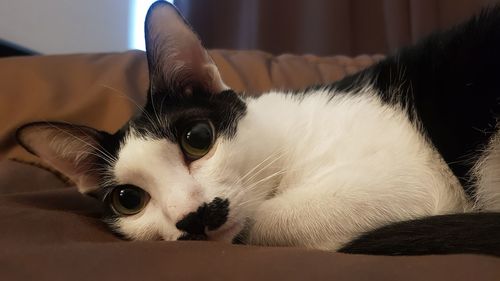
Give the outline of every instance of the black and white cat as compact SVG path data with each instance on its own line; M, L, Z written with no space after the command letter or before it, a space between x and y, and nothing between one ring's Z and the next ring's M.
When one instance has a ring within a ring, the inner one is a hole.
M146 240L212 240L263 245L297 246L318 249L387 254L412 254L466 252L500 253L500 215L485 211L500 211L500 139L495 132L500 93L500 8L495 8L448 32L435 34L413 47L407 48L364 71L334 84L310 88L299 93L272 91L255 99L234 92L222 81L218 70L197 37L172 5L161 1L152 5L146 19L146 42L150 79L148 101L143 110L116 133L110 134L87 127L54 122L30 123L18 130L17 137L23 146L71 178L82 192L103 200L107 210L105 221L118 233L129 239Z

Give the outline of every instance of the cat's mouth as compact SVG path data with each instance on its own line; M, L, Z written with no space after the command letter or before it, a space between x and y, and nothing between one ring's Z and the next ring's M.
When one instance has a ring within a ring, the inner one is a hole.
M231 243L236 236L243 230L244 226L244 224L239 222L227 222L226 224L219 228L215 230L211 231L207 231L206 236L207 236L207 240L214 241L219 241Z

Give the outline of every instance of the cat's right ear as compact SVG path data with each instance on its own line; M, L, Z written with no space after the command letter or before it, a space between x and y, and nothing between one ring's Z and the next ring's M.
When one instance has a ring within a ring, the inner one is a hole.
M169 90L177 92L188 92L193 88L201 88L210 93L218 93L228 89L222 80L218 69L198 37L173 5L164 1L157 1L150 7L146 17L145 28L146 44L146 48L149 70L150 81L152 90Z
M103 151L100 147L99 141L105 133L96 130L89 127L55 122L39 122L25 125L19 128L16 133L17 140L26 150L39 157L53 168L57 170L72 180L77 186L81 193L88 193L98 188L99 180L98 169L99 157L107 161L111 161L111 157Z

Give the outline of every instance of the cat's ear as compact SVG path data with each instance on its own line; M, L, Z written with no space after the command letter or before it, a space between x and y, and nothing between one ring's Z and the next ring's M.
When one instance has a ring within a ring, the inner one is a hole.
M17 130L16 135L17 140L25 149L41 158L45 162L72 180L77 186L81 193L89 193L97 188L99 179L96 166L99 155L99 151L95 151L100 147L99 140L104 133L85 126L79 126L68 124L43 122L45 123L31 123L23 126Z
M153 89L166 89L178 92L188 92L194 88L200 87L210 93L218 93L228 89L222 80L219 71L198 37L192 30L188 24L173 5L164 1L158 1L151 6L147 14L145 25L146 47L151 85Z

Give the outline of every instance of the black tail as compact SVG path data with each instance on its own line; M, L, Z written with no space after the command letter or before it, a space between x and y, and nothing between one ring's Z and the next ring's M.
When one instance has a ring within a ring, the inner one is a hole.
M401 222L386 226L364 234L341 248L339 252L361 254L388 255L418 255L441 254L486 254L500 257L500 213L473 213L469 214L462 214L435 216L416 220Z

